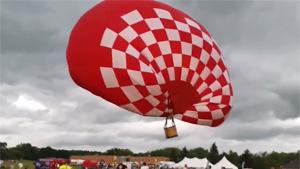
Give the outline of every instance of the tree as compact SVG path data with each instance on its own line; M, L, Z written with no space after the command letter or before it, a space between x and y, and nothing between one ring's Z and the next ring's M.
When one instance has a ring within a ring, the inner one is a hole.
M192 148L189 152L190 156L192 157L203 158L208 157L209 152L207 152L209 151L200 147L197 148L193 149Z
M112 148L114 149L110 149L105 152L105 154L112 155L127 156L135 154L131 151L132 150L126 149Z
M244 161L245 165L243 166L246 168L253 168L253 164L254 160L253 161L253 156L249 150L247 148L242 155L241 154L240 161L241 165Z
M166 148L152 151L149 153L145 153L152 156L159 156L170 157L168 158L172 161L179 162L181 159L182 151L180 149L171 147L172 148Z
M213 143L211 147L209 152L208 159L209 161L215 164L216 163L221 159L219 155L218 149L215 143Z
M17 144L16 149L21 153L21 157L22 159L31 160L36 160L38 157L38 148L34 147L29 143L22 143L18 145Z
M5 142L0 142L0 159L5 158L3 157L5 152L7 149L7 143Z
M169 156L171 161L178 162L180 161L180 158L181 150L180 150L177 148L170 148L170 156Z
M185 157L189 157L189 152L186 147L184 147L181 152L181 159L183 159Z
M242 165L239 163L239 156L235 151L234 153L231 149L226 156L227 159L231 162L237 166L238 166Z
M266 157L265 159L267 153L265 152L263 153L255 154L253 157L253 168L258 169L272 168L270 167L272 166L268 166L266 159Z

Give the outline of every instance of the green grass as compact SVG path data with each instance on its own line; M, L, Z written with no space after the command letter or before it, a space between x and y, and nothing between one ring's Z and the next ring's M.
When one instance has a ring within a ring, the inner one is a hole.
M33 163L33 161L25 160L14 160L14 163L11 162L11 160L8 160L4 161L4 169L11 169L9 168L10 164L13 164L14 165L14 169L19 169L18 164L18 163L22 162L23 164L23 169L25 169L26 166L27 168L28 169L35 169L35 167ZM72 169L81 169L81 167L79 166L72 166Z
M72 169L82 169L81 166L72 166Z
M11 160L6 160L5 162L4 160L4 165L3 165L5 169L11 169L8 167L12 164L14 165L14 169L19 169L18 164L18 163L22 162L20 163L23 163L23 168L25 169L26 166L27 168L28 169L35 169L34 164L33 166L33 161L25 160L14 160L14 163L11 162Z

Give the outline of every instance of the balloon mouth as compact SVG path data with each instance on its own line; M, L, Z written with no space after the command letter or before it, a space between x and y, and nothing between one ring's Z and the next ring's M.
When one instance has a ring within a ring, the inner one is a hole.
M194 87L189 83L181 81L171 81L166 83L166 92L167 90L170 96L171 103L169 108L172 108L173 110L173 114L181 114L185 112L188 108L189 107L196 103L200 101L200 97L198 93Z

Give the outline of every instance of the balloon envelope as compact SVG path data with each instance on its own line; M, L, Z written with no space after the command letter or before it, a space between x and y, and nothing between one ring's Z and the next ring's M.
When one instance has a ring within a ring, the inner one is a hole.
M200 24L184 13L163 3L152 1L134 1L103 1L84 14L79 20L71 33L67 50L67 58L70 74L76 84L105 99L123 108L144 116L159 116L163 117L170 116L171 112L167 110L171 108L175 118L194 124L213 126L217 126L222 123L227 116L231 108L232 89L228 74L219 47L208 31ZM172 104L167 104L169 99Z

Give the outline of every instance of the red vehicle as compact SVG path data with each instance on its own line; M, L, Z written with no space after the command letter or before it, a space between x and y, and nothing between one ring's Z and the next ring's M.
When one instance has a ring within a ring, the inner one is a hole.
M91 160L86 160L82 163L82 167L85 169L98 169L99 167L99 163L97 161Z

